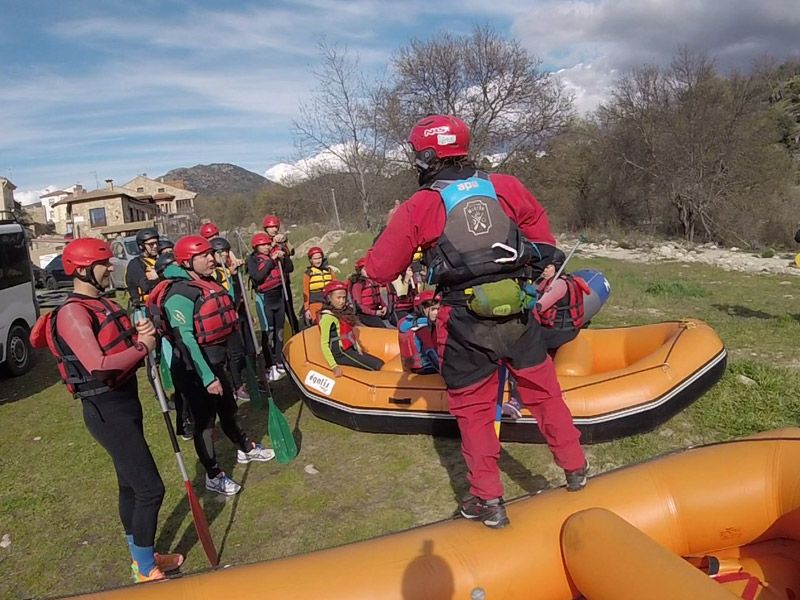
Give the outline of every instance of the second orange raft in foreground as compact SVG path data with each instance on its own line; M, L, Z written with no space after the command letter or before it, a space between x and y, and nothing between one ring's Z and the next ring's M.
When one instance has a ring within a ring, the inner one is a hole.
M726 368L726 349L711 327L700 321L690 320L623 328L582 330L576 339L559 349L555 359L556 370L569 408L582 435L582 443L596 443L651 430L687 406L719 380ZM458 435L455 419L448 413L445 385L439 374L418 376L402 369L396 330L359 327L359 342L364 350L383 359L385 364L381 371L373 372L343 366L343 376L335 379L321 352L319 330L315 327L302 331L285 343L284 354L287 367L315 415L355 430L384 433L419 433L439 435ZM515 420L504 418L501 431L503 441L543 442L535 420L525 409L522 418Z
M98 594L92 598L107 600L253 600L265 598L339 600L445 600L475 598L514 600L567 600L581 597L590 600L721 600L747 597L757 600L796 600L800 595L800 429L786 429L755 437L682 452L592 478L583 492L552 490L508 504L511 526L495 531L460 518L319 552ZM717 582L699 567L705 564L718 573ZM748 586L754 593L748 597L741 592Z

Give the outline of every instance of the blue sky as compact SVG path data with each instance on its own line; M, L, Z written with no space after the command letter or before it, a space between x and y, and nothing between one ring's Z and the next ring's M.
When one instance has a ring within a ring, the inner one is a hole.
M542 58L547 69L557 71L573 92L581 111L595 107L620 72L646 62L665 63L680 44L707 51L725 68L746 67L761 54L800 57L800 13L797 0L670 0L599 0L553 1L485 0L384 2L375 0L318 0L243 2L162 1L0 1L3 28L0 43L0 173L18 185L17 199L32 202L46 186L64 187L79 182L89 188L109 177L120 183L140 173L157 176L172 168L215 162L230 162L261 173L274 164L295 159L290 129L300 101L307 98L314 85L311 70L318 59L316 44L323 37L358 54L363 68L376 73L386 69L394 51L414 36L426 39L441 31L467 32L476 24L489 24Z

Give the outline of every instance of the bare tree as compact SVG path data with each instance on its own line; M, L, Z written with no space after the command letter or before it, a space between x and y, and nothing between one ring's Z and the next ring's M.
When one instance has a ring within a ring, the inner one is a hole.
M774 136L774 126L767 122L759 89L753 78L733 75L726 80L718 76L711 61L704 55L680 49L667 70L650 67L635 70L619 82L610 102L598 112L608 146L628 171L639 173L637 179L629 178L643 197L661 200L675 211L681 232L691 242L697 237L708 239L721 237L723 227L720 218L726 206L757 190L769 193L772 156L770 145ZM726 230L743 241L744 229L749 223L742 222L739 231Z
M293 122L296 141L304 156L312 154L324 153L330 163L328 171L345 171L353 178L360 200L364 225L370 228L371 178L382 175L386 162L386 142L383 136L378 135L377 124L379 117L376 97L382 95L382 84L369 82L359 68L358 59L349 55L347 50L321 42L319 46L323 64L313 73L317 81L317 87L311 101L300 106L300 117ZM324 163L315 167L315 177L327 170Z
M471 150L475 156L499 154L504 162L521 149L540 149L544 142L562 129L572 115L572 102L558 81L540 69L541 61L527 52L518 42L505 39L490 27L476 27L470 35L458 36L445 31L428 40L414 40L399 50L393 61L394 82L381 99L385 134L396 143L403 141L414 122L425 114L436 113L454 114L467 122L472 132Z

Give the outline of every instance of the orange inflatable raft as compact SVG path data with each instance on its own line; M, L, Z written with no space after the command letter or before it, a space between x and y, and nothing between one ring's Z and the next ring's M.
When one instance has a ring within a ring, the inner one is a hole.
M508 503L510 526L498 531L457 518L362 542L299 556L105 592L89 597L101 599L176 600L262 599L266 598L346 600L376 599L439 600L449 599L564 600L581 597L590 600L681 600L748 598L756 600L800 599L800 437L800 429L786 429L740 440L684 451L591 478L585 490L574 494L560 488Z
M689 320L623 328L582 330L576 339L560 348L555 357L556 371L576 425L582 431L582 443L596 443L651 430L687 406L719 380L726 368L726 349L717 334L704 322ZM448 411L444 382L439 375L417 375L402 370L397 333L391 329L359 328L359 342L364 350L383 359L385 364L381 371L373 372L343 366L343 376L335 379L321 352L319 328L310 328L291 338L284 347L285 364L315 415L356 430L385 433L422 433L438 435L458 435L456 423ZM543 442L535 420L526 409L518 420L503 418L500 438L505 441Z

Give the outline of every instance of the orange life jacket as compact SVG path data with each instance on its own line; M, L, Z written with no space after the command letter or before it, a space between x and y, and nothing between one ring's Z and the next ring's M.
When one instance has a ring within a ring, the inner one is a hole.
M317 268L319 267L309 266L304 273L308 276L309 303L320 303L324 301L323 289L329 282L333 280L333 274L329 267Z

